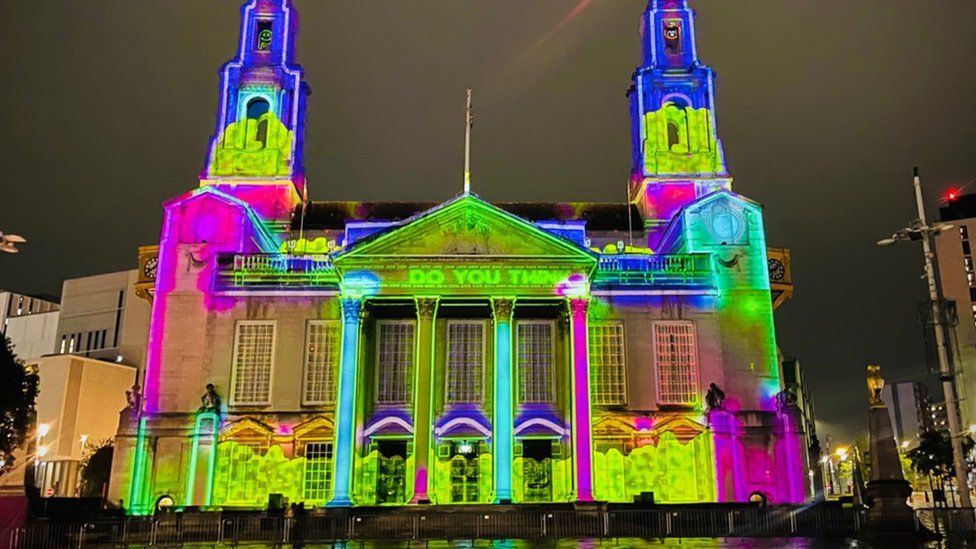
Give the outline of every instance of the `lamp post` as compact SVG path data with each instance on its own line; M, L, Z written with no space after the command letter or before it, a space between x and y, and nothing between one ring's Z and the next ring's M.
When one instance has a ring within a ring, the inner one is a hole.
M918 168L914 168L914 186L918 218L907 227L897 231L890 237L877 242L880 247L902 242L922 240L933 327L942 384L945 397L947 420L950 433L961 433L961 426L955 381L955 374L950 367L946 345L941 306L943 299L942 290L935 273L936 252L931 240L933 236L953 226L943 223L928 224L926 217ZM972 507L967 480L967 468L961 438L957 436L951 436L954 470L954 474L962 507Z

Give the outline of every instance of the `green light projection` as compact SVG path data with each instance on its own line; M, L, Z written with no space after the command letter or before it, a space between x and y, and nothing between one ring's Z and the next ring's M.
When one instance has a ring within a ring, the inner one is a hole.
M211 176L273 177L290 175L294 134L270 111L256 119L248 118L230 124L214 146L213 159L210 169Z
M646 113L643 120L644 130L644 171L645 175L678 174L725 174L726 169L720 147L712 130L713 124L711 112L705 108L680 107L669 101L659 110Z
M433 464L433 489L431 493L432 502L436 504L467 503L490 503L492 491L492 468L493 458L490 446L483 443L471 445L478 449L469 456L451 455L451 443L442 443L439 447L438 457Z
M631 502L643 492L654 492L655 501L669 503L704 502L715 501L715 476L710 435L704 433L685 443L680 442L673 432L665 432L659 438L657 444L646 444L627 452L622 443L596 442L594 454L594 493L598 501Z
M357 457L356 469L357 473L354 477L353 499L357 505L401 505L406 503L413 495L412 479L414 478L414 457L411 451L406 458L399 456L386 457L380 453L378 445L374 444L364 456Z
M215 470L213 480L213 505L252 507L265 508L270 493L280 493L291 502L303 501L303 489L304 457L288 459L280 445L273 445L263 454L256 452L254 447L232 441L226 441L218 444ZM306 501L307 504L321 504L325 502Z
M566 502L573 501L572 463L570 458L547 458L538 460L521 456L517 456L514 460L512 473L514 502L519 503L548 502Z

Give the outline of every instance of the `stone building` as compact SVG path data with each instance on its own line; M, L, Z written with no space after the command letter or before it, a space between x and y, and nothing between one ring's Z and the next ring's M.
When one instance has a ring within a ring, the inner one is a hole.
M303 163L307 87L296 58L297 13L289 0L251 0L244 5L239 52L221 71L219 119L198 188L167 202L158 250L146 249L141 260L153 304L144 394L121 415L111 492L133 513L147 513L162 501L182 506L262 508L281 499L313 506L619 501L651 496L665 502L804 501L808 466L795 397L785 392L777 353L770 274L783 286L783 263L767 256L762 206L733 192L714 118L713 74L696 55L693 13L684 0L653 0L641 17L642 60L629 93L633 123L631 203L491 203L467 192L441 203L308 201Z

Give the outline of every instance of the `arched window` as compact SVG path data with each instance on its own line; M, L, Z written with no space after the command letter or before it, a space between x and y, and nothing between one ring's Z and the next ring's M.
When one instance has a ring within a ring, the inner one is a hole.
M247 119L258 119L270 110L270 104L266 99L260 98L256 98L247 103Z

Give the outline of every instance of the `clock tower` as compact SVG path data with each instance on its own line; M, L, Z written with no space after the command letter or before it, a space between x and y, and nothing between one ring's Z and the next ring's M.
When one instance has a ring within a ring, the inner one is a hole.
M641 209L650 248L657 247L664 229L682 206L714 191L731 188L731 178L727 170L715 122L713 71L698 59L694 22L695 13L684 0L651 0L641 19L642 64L635 71L628 95L631 103L633 154L631 201Z
M250 204L266 219L289 215L304 195L304 153L306 97L309 93L302 67L295 63L296 39L298 28L297 13L290 0L251 0L242 6L242 21L237 55L223 66L220 73L220 97L216 131L211 141L205 168L201 176L201 186L213 186Z

